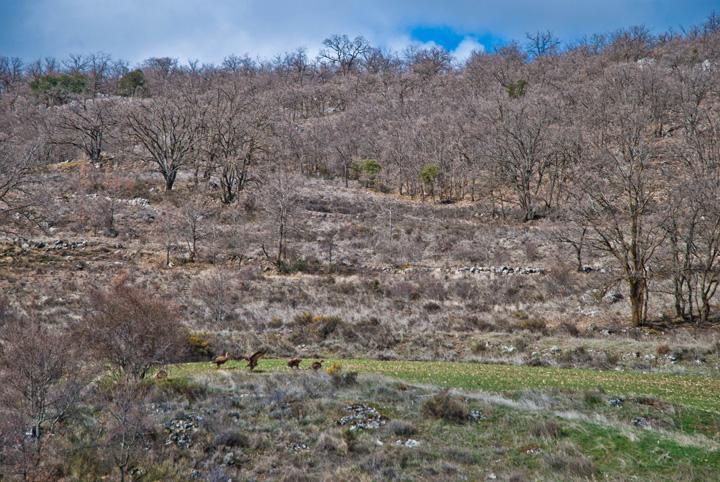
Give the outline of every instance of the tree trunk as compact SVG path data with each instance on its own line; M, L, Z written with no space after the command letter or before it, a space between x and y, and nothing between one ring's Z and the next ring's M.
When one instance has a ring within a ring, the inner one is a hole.
M643 280L639 279L631 279L629 282L630 293L631 313L633 326L642 326L645 321L645 317L646 295Z

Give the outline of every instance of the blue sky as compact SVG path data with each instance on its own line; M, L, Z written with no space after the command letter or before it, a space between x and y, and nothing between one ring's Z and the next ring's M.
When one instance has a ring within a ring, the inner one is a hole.
M526 32L551 29L562 41L569 41L594 33L602 33L642 23L655 32L671 28L676 30L701 23L715 7L720 13L719 0L515 0L493 1L471 0L202 0L0 0L0 55L19 56L29 60L44 56L64 57L68 54L102 51L134 63L151 56L172 56L184 61L190 59L218 63L224 56L234 53L266 58L304 46L310 55L317 54L323 39L335 33L364 36L376 46L401 50L412 44L443 46L460 58L465 58L473 49L488 49L513 39L523 41Z

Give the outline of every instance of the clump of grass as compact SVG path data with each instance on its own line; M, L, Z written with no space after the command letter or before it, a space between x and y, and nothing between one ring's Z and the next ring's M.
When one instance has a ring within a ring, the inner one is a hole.
M417 432L417 428L411 423L399 420L393 420L386 425L386 429L394 435L402 437L407 437L415 435Z
M231 431L224 431L216 435L213 444L216 448L225 446L226 447L247 447L251 444L248 436L241 432L235 431L229 430Z
M592 460L580 452L578 448L571 444L560 444L555 451L544 456L544 461L554 472L562 472L570 476L581 478L591 478L595 472L595 468Z
M318 439L315 447L317 451L333 454L342 455L346 455L348 451L348 447L347 442L340 437L331 434L327 432L323 432Z
M583 397L585 405L589 407L594 407L601 404L603 400L602 394L596 390L588 390L583 393Z
M526 330L534 333L538 333L547 334L547 324L543 320L528 318L530 319L521 319L515 326L516 329L521 330Z
M326 371L331 378L333 385L337 387L345 387L355 385L357 382L357 372L344 372L341 365L338 363L333 363Z
M664 356L670 353L671 350L668 344L663 343L663 344L658 345L656 348L656 354L659 356Z
M568 322L562 322L559 326L558 331L563 332L573 337L578 337L580 334L579 330L576 325L573 324Z
M206 397L209 394L207 388L186 378L166 378L155 382L157 393L156 395L159 400L165 399L169 397L182 396L191 401L195 401Z
M467 421L469 412L467 405L462 399L451 395L448 390L444 390L423 402L422 411L424 415L449 421L459 423L463 423Z
M531 427L530 432L533 436L540 438L555 439L559 438L562 434L562 430L559 424L553 420L546 420L537 423Z

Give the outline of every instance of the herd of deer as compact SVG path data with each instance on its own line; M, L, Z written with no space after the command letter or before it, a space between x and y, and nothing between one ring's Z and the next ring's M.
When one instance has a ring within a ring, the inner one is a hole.
M265 351L259 351L249 356L240 356L237 360L245 360L248 362L247 366L252 372L258 364L260 358L265 355ZM232 358L226 351L224 354L216 356L212 361L218 369L224 364ZM288 359L287 366L293 369L300 369L300 365L302 359L295 357ZM317 371L322 367L323 360L312 362L310 369Z

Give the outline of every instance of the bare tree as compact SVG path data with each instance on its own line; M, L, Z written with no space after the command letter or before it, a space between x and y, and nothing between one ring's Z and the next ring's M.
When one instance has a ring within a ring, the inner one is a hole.
M33 317L19 317L4 324L0 336L2 343L0 351L0 383L4 387L0 394L0 417L7 422L0 437L7 439L0 447L0 465L12 464L23 480L32 480L34 474L41 473L46 454L46 444L48 437L76 406L81 394L79 373L71 351L67 349L69 343L67 335L52 329Z
M526 33L527 42L526 51L531 57L539 57L557 54L560 43L559 39L556 38L551 31L539 31L534 33Z
M30 191L30 185L37 180L33 177L33 171L38 165L43 156L45 148L42 138L29 142L25 142L20 139L4 135L0 132L0 232L10 229L11 222L19 217L26 217L32 207L37 206L40 199Z
M96 360L108 363L129 379L143 379L152 367L182 359L186 348L186 329L179 323L176 307L168 300L152 295L144 290L130 285L126 278L119 278L108 289L91 291L88 314L78 326L79 337L83 340L87 349L95 355Z
M148 385L142 384L132 380L120 380L105 392L100 394L98 402L102 408L101 443L103 456L111 461L118 471L118 480L123 482L129 478L133 470L146 454L146 446L153 434L152 422L148 415Z
M252 172L258 162L269 153L269 106L260 99L254 88L242 92L237 84L233 84L227 89L218 89L211 99L205 141L204 153L211 168L217 169L220 179L221 199L224 204L229 204L235 200L239 192L250 182L257 181Z
M551 165L551 160L554 154L554 147L552 141L552 132L556 114L545 99L520 99L500 100L490 122L493 130L488 138L488 149L486 154L497 167L500 176L515 193L515 202L521 210L524 222L538 217L541 205L549 206L549 199L543 199L543 191L549 178L547 171Z
M337 34L323 40L323 45L326 47L320 51L320 58L328 61L337 67L343 75L347 75L355 69L363 58L364 55L369 52L370 46L368 42L362 37L358 36L351 40L347 35L337 35Z
M202 198L197 197L180 207L177 219L177 228L181 238L187 246L188 258L189 262L195 262L198 251L198 243L208 235L208 218L212 216L213 210Z
M115 112L115 104L111 99L83 99L77 100L67 105L58 107L56 120L54 124L58 134L53 138L53 143L73 146L82 151L90 161L95 162L100 161L107 140L112 130L117 124Z
M656 161L657 152L648 141L651 129L647 106L643 99L643 86L635 72L629 68L618 68L597 92L596 105L599 111L592 111L595 128L589 138L592 148L586 163L582 164L576 179L580 190L572 206L579 222L590 229L588 239L594 248L612 255L619 264L623 280L628 284L632 323L637 326L646 323L649 294L650 265L657 249L664 240L662 227L664 214L660 209L659 201L658 168Z
M293 226L294 215L298 209L299 195L301 180L293 173L282 166L278 166L268 172L266 179L262 187L263 206L271 218L276 246L276 254L272 256L265 251L266 256L272 259L278 270L284 269L287 257L287 240Z
M197 105L184 96L174 95L170 97L158 97L137 103L131 108L127 115L127 121L132 139L139 143L146 151L155 164L158 171L164 178L166 191L172 190L178 173L184 166L192 161L198 139L201 133L200 126L201 117Z

